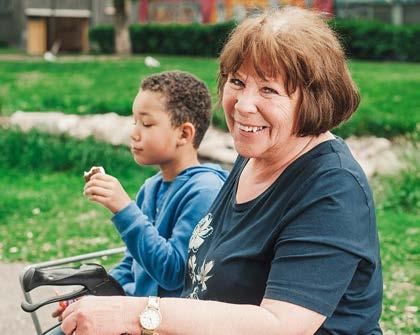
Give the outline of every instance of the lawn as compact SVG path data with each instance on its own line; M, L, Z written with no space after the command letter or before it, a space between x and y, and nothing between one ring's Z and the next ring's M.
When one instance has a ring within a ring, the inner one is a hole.
M127 149L116 147L89 139L82 141L32 132L23 136L18 132L0 129L0 141L3 145L0 157L0 184L2 188L0 195L0 261L25 261L36 262L100 250L123 245L110 221L110 213L98 205L85 199L82 194L83 183L82 171L92 164L102 163L110 173L119 178L130 195L134 196L139 186L156 171L152 168L138 167L133 161ZM372 181L377 208L377 219L381 243L381 250L385 284L382 323L388 334L418 334L420 330L417 309L420 303L420 280L418 270L418 265L420 250L418 241L420 214L420 164L414 160L411 169L396 177L378 177Z
M1 149L0 162L0 184L2 188L0 195L0 259L10 261L28 261L35 262L108 248L123 245L109 220L110 214L107 210L87 200L82 194L84 185L83 171L94 165L103 165L108 173L117 177L133 199L136 193L145 180L157 171L151 167L140 167L135 163L127 147L116 147L90 139L79 141L65 137L56 137L35 132L31 132L24 135L17 131L4 131L0 126L0 143L4 144Z
M0 61L0 115L11 115L15 110L34 111L60 111L81 114L114 112L124 115L130 115L132 100L143 77L157 71L176 69L188 71L198 76L208 84L215 101L216 101L216 79L218 64L216 59L187 57L157 56L162 65L158 70L145 67L143 57L134 57L122 60L110 60L62 61L55 63L47 63L41 60L24 61ZM420 64L352 61L350 65L351 71L361 91L362 101L358 111L349 123L335 132L342 136L372 134L379 136L391 137L415 131L420 119L420 97L417 90L420 85ZM214 122L218 127L225 127L224 119L220 109L215 109Z

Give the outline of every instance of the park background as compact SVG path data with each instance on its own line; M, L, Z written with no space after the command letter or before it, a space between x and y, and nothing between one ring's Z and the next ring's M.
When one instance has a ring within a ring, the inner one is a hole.
M82 195L84 181L80 175L92 165L103 165L110 174L117 176L133 198L143 180L157 172L153 167L139 167L134 163L126 146L107 143L91 136L81 140L65 134L53 134L35 129L23 132L19 125L11 123L17 111L34 112L54 112L82 116L117 114L123 116L131 115L131 104L142 78L154 72L176 69L191 72L206 82L216 103L217 56L227 35L237 22L258 9L289 4L316 8L325 12L333 29L337 31L349 57L349 67L361 93L362 101L358 111L349 122L334 131L339 136L357 141L367 138L385 139L399 161L399 168L385 173L374 171L370 178L375 197L384 275L384 297L382 323L385 334L420 334L418 310L420 298L419 272L420 172L419 168L420 74L420 0L383 2L363 0L317 1L202 1L98 1L47 1L1 0L0 8L0 266L18 268L27 264L121 246L121 242L104 209L87 201ZM213 126L222 131L227 131L221 108L214 108ZM7 290L5 299L13 300L13 312L24 314L17 308L22 297ZM5 281L19 281L3 271L0 275L0 286L7 286ZM16 320L7 315L8 328L13 323L20 325L20 315ZM98 259L109 266L114 259ZM393 163L384 159L379 163L385 165Z

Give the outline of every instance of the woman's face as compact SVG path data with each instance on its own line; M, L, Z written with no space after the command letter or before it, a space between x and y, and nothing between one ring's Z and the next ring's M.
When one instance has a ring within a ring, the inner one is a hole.
M265 81L258 76L250 62L244 62L237 73L230 74L224 87L222 103L228 127L234 139L235 148L241 156L253 158L270 158L292 151L299 139L292 134L294 115L299 95L298 89L290 98L286 92L281 78L271 78Z

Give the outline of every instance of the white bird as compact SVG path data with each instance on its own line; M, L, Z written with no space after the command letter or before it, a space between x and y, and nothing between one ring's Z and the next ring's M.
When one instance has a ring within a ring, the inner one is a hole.
M51 62L55 62L57 57L51 52L48 51L44 53L44 57L45 61Z
M160 62L156 59L150 56L146 56L144 61L145 65L149 67L158 67L160 66Z

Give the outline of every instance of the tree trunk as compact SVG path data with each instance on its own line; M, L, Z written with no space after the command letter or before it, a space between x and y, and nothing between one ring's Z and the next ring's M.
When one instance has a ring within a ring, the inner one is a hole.
M114 0L114 4L115 12L114 16L115 38L115 48L117 54L131 54L131 43L129 33L129 18L131 7L131 0Z

